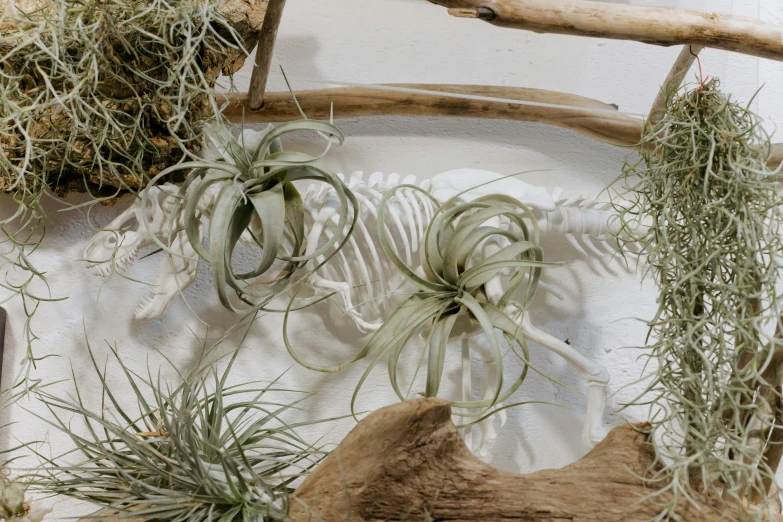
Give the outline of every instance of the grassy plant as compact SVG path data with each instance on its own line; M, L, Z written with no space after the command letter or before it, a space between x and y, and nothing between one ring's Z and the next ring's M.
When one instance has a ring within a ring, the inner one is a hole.
M10 272L4 286L13 295L21 295L27 317L24 335L28 344L22 372L26 381L36 360L31 350L35 337L30 320L42 302L53 300L44 274L29 259L45 237L45 217L40 201L53 190L61 196L71 190L87 191L97 198L89 204L144 187L151 176L199 150L203 141L196 122L219 113L213 94L213 85L228 54L242 53L239 37L210 0L110 0L92 1L51 0L44 3L16 2L22 7L0 18L3 33L0 42L0 191L18 210L0 223L5 236L1 267Z
M241 311L231 301L229 292L234 291L240 300L251 306L266 302L283 292L303 275L302 268L310 261L322 256L325 262L345 244L353 230L357 217L357 199L339 177L321 162L320 158L297 152L284 152L280 138L286 134L297 131L313 131L327 137L330 147L333 139L342 144L344 137L331 123L301 120L268 127L262 132L244 131L239 141L221 124L210 125L208 135L221 155L217 161L203 160L183 163L163 171L152 182L182 170L192 170L176 195L179 201L174 216L181 216L189 240L200 257L210 264L220 301L228 310ZM333 241L309 253L305 252L304 208L302 199L293 182L301 179L329 184L339 199L340 208L337 229L343 233ZM262 250L257 268L247 273L235 273L231 265L234 252L243 233L249 235ZM209 225L209 252L200 238L201 217L197 206L212 185L220 185L220 190L214 202ZM271 280L268 273L277 259L285 264ZM174 256L166 244L157 240L160 246ZM142 208L146 208L146 192Z
M400 357L414 335L426 329L427 372L425 396L437 396L443 375L446 348L449 340L466 333L484 333L489 341L500 377L492 399L452 402L455 408L479 409L484 411L464 414L478 416L509 396L520 386L528 371L528 349L516 323L506 313L505 308L528 277L524 300L518 304L523 310L532 299L543 267L553 265L543 261L543 251L538 245L538 227L534 216L524 204L508 196L498 195L483 196L467 203L457 204L452 200L442 206L428 193L413 185L401 185L383 194L378 213L378 232L383 250L400 272L417 289L390 316L359 353L348 362L337 366L328 366L309 363L300 357L293 348L284 325L284 341L290 353L301 364L316 371L335 372L364 357L373 357L371 362L358 383L352 399L352 411L361 388L373 369L384 357L388 357L388 373L392 386L402 401L407 398L401 389L397 374ZM432 201L437 210L424 235L421 250L422 274L407 265L399 254L386 219L387 205L397 190L413 189ZM499 330L517 355L524 362L524 370L507 389L503 389L503 354L495 330ZM484 286L491 278L507 271L511 272L499 303L489 303ZM484 256L479 253L486 241L493 238L507 242L492 255ZM506 220L509 226L503 226L492 220Z
M99 520L119 516L161 521L234 521L287 520L288 498L295 483L326 456L325 452L302 439L295 430L299 427L327 421L286 423L286 414L297 408L308 395L279 387L278 382L229 385L227 379L236 354L222 374L215 371L185 379L180 386L172 388L151 376L144 378L130 371L113 351L137 403L138 414L126 409L115 399L120 392L115 379L110 379L93 358L93 365L102 382L103 394L100 410L92 410L83 402L75 379L76 395L72 398L41 391L36 392L52 414L48 422L71 439L75 449L59 457L49 458L39 454L46 464L27 481L35 488L89 502L102 508L92 516ZM83 422L83 429L77 432L70 419L73 415Z
M719 80L713 80L692 90L673 93L668 100L664 119L646 129L640 162L627 165L617 184L616 206L620 212L621 234L618 241L639 241L645 249L646 272L656 283L659 294L657 315L649 322L651 345L645 349L649 364L647 390L633 403L649 405L658 453L666 467L652 482L673 495L670 502L661 502L661 520L673 516L675 502L698 492L714 494L737 507L760 501L761 507L751 515L759 518L772 508L766 501L777 463L768 463L763 455L769 450L770 435L780 427L766 419L765 411L775 410L781 392L768 376L779 372L781 341L773 332L780 325L781 297L777 288L783 266L781 232L781 200L776 175L766 167L771 143L757 116L719 91Z

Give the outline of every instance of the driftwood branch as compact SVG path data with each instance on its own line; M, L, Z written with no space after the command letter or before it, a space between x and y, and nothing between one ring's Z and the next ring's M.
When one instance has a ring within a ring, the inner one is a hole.
M254 68L252 73L248 92L250 108L254 110L260 108L264 102L264 94L270 70L274 47L286 0L268 0L267 8L264 20L260 39L256 51Z
M682 45L697 45L736 52L776 60L783 60L783 27L748 18L672 8L623 5L587 0L428 0L433 3L450 8L450 15L481 19L498 26L544 33L552 33L636 41L663 46Z
M422 116L500 119L544 123L570 129L602 141L624 146L632 146L638 143L642 127L641 120L617 113L614 106L579 96L529 88L468 85L420 84L394 84L398 87L455 94L462 94L575 107L571 109L516 104L500 101L488 101L430 94L382 90L366 87L350 87L301 91L296 92L297 101L310 119L328 119L333 105L335 118L345 118L375 116ZM298 118L299 113L290 92L267 93L263 109L250 111L247 95L232 96L229 108L223 114L233 122L259 123L287 121ZM583 110L579 108L601 110Z
M470 453L452 422L450 405L437 399L417 399L380 409L361 421L323 463L317 467L297 490L293 499L291 515L295 522L314 520L339 521L422 520L504 522L514 521L627 522L648 522L661 510L644 498L651 493L640 478L654 470L655 456L646 434L629 426L618 427L600 444L581 460L565 468L521 475L500 471L481 461ZM697 496L701 510L683 500L677 511L681 518L690 522L717 520L728 522L736 520L723 506ZM665 502L669 499L664 493L658 500Z
M484 96L499 99L519 100L550 105L568 105L577 109L569 109L547 106L522 105L501 101L475 100L443 95L379 90L367 87L348 87L302 91L296 93L297 99L308 117L316 119L328 119L333 105L335 119L374 116L420 116L498 119L541 123L566 128L605 143L626 147L636 147L641 139L644 123L641 119L614 112L614 106L580 96L536 89L512 87L464 85L396 84L400 87L418 90ZM291 121L300 117L290 92L266 93L263 107L257 111L250 110L247 94L232 96L224 114L231 122L260 123ZM774 169L783 162L783 144L774 145L769 164Z
M648 123L653 125L661 121L665 115L667 100L672 93L677 91L684 80L688 72L698 57L699 53L703 50L702 46L685 45L682 49L665 80L661 86L658 94L653 103L648 119Z

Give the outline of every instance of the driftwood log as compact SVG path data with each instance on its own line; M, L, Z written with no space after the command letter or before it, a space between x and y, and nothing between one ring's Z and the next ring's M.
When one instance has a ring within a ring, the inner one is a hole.
M781 61L783 57L783 27L749 18L672 8L613 4L588 0L428 0L433 3L449 8L450 14L461 17L481 19L497 26L526 30L541 33L551 33L636 41L663 46L684 45L691 44L736 52Z
M579 461L564 468L521 475L500 471L481 461L470 453L452 422L450 404L438 399L417 399L380 409L361 421L323 463L317 467L296 491L292 503L291 517L297 522L314 520L359 522L401 520L473 521L648 522L660 511L643 498L651 492L638 477L650 471L656 457L642 426L622 426L614 429L605 440ZM688 522L715 520L726 522L737 521L719 505L700 497L701 511L683 501L677 513Z

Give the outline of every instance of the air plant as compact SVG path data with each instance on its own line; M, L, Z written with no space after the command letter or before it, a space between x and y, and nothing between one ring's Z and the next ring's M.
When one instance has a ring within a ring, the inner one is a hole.
M71 398L38 390L39 397L52 413L51 425L68 436L75 446L73 450L54 458L38 454L45 462L26 480L33 488L89 502L101 508L90 517L98 520L115 519L119 516L161 521L286 521L290 496L294 485L326 456L326 452L301 438L296 431L298 427L336 420L332 419L289 423L284 419L310 395L280 387L278 382L229 385L227 381L236 353L222 373L214 369L187 378L174 389L153 376L141 377L124 366L117 352L112 351L137 402L138 414L123 407L116 398L119 394L116 379L110 379L97 363L91 351L92 362L103 388L101 409L93 410L83 402L75 378L76 396ZM84 432L74 430L71 415L83 421Z
M648 127L641 144L641 161L625 166L615 203L620 215L621 243L640 241L646 254L645 272L653 278L659 291L657 314L649 321L651 345L644 349L650 364L646 389L632 404L649 405L655 443L663 468L651 481L669 495L665 501L654 495L652 501L661 502L661 520L673 515L676 502L697 492L716 495L736 507L760 503L753 516L761 518L772 509L768 497L780 456L781 427L780 420L781 297L777 288L783 266L781 202L775 171L767 169L771 141L758 116L719 91L719 80L713 79L692 90L673 93L668 99L664 119Z
M402 401L407 398L400 388L398 373L399 360L415 334L424 332L427 356L426 397L438 396L444 368L445 355L448 341L467 334L484 333L489 341L500 376L491 399L452 402L453 407L465 409L463 416L480 416L516 391L527 375L529 364L528 347L518 325L506 311L512 310L512 316L524 310L533 298L542 268L555 265L543 261L543 250L538 246L539 234L537 222L530 209L516 199L503 195L487 195L459 205L452 199L442 206L427 192L413 185L400 185L384 194L378 212L378 232L384 252L414 289L410 296L392 313L359 353L348 362L337 366L312 364L299 356L290 343L287 332L287 313L284 325L284 341L294 360L313 370L333 372L366 357L372 358L353 394L352 411L361 388L374 368L384 357L388 357L388 373L393 388ZM437 210L427 228L421 246L421 273L409 267L399 255L395 240L386 221L387 206L396 191L405 189L415 190L431 200ZM524 369L510 386L503 390L503 353L495 330L500 331L512 350L523 361ZM507 277L498 302L489 302L485 284L496 277ZM527 280L522 302L511 300ZM499 245L489 254L481 251L490 241Z
M63 197L70 190L89 192L95 197L88 205L143 188L152 175L200 150L203 141L197 122L220 113L212 88L226 61L246 54L237 33L211 0L110 0L92 1L50 0L41 4L24 0L10 1L10 8L1 10L0 20L0 190L18 209L11 217L0 220L0 227L5 235L1 266L9 273L3 287L24 300L27 352L21 372L27 382L36 361L31 344L37 339L30 321L42 302L53 300L44 273L36 268L30 258L45 236L45 217L41 200L53 191Z
M241 311L230 300L231 289L246 304L257 307L280 295L304 275L303 269L310 260L325 256L315 270L336 253L349 238L357 218L358 203L355 197L342 180L316 157L296 152L284 152L280 138L286 134L297 131L313 131L328 139L328 145L324 155L335 139L339 145L345 138L339 129L327 122L300 120L266 128L257 132L245 130L237 141L222 123L209 125L207 134L222 157L215 160L185 162L165 170L155 177L150 186L165 176L183 170L191 170L177 194L178 203L171 223L183 222L188 239L200 257L210 264L220 301L228 310ZM294 184L295 181L313 181L329 184L341 202L337 229L343 233L331 243L321 246L313 252L305 253L304 208L301 196ZM257 268L245 273L235 273L232 264L233 254L243 234L262 249ZM201 217L198 211L199 202L213 185L221 186L209 219L209 251L201 238ZM284 264L271 279L268 273L278 259ZM171 255L178 255L156 237L156 242ZM146 208L147 191L144 191L142 208ZM142 212L142 222L149 227L146 215Z

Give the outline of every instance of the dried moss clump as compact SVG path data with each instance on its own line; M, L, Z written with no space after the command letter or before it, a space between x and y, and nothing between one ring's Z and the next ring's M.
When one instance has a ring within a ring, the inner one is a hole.
M676 93L668 99L665 118L648 128L642 144L642 160L626 167L620 179L623 199L617 200L624 231L637 231L634 238L646 248L646 271L655 280L659 293L657 315L649 322L651 344L647 347L649 387L635 404L649 404L657 451L666 467L656 484L674 493L672 502L661 505L661 521L673 516L676 500L697 491L714 495L736 508L757 505L759 509L743 509L742 517L761 518L773 510L767 496L780 459L781 424L780 375L783 344L780 339L781 296L777 287L783 268L781 197L775 173L767 169L771 138L763 129L759 117L721 92L716 79L689 91Z
M70 190L91 192L95 196L111 196L143 188L150 177L181 160L184 154L198 152L202 142L196 123L219 112L211 93L223 66L231 65L243 51L241 37L219 10L220 5L210 0L52 0L40 5L17 5L17 10L0 21L0 151L0 188L28 206L39 199L46 186L63 196Z

